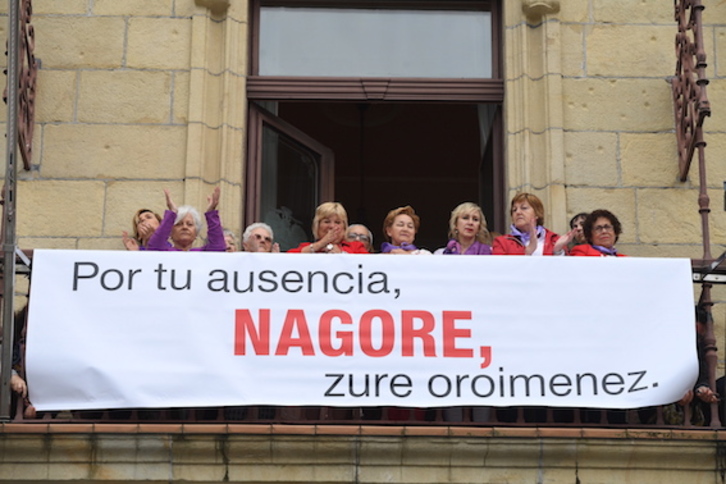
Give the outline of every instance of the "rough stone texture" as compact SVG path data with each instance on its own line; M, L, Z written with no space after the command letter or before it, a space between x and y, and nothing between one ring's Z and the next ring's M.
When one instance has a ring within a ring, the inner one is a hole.
M663 2L656 0L641 0L636 3L628 0L592 0L592 14L594 22L603 23L648 24L660 24L673 25L673 6L669 3L665 9ZM575 2L581 4L586 2Z
M73 121L75 115L76 85L77 73L73 71L43 69L39 71L37 89L38 93L40 93L36 107L36 121L39 123L62 122L69 122Z
M93 15L116 15L133 17L138 16L167 16L172 14L172 10L173 0L125 0L122 2L115 0L93 0Z
M35 16L33 22L36 31L43 35L36 35L35 56L43 60L43 66L49 68L69 69L88 68L116 68L121 67L124 54L125 24L124 19L117 17L57 16Z
M151 124L167 123L170 119L171 97L171 73L158 71L154 72L119 70L109 71L85 71L80 73L78 107L78 121L86 123Z
M618 137L615 133L601 132L566 132L564 136L565 148L565 172L568 185L578 185L608 187L614 187L619 183L618 142Z
M179 162L184 157L186 133L184 127L158 126L61 124L48 126L45 133L44 144L44 154L41 173L44 177L59 178L94 178L159 179L182 178L184 166Z
M630 25L603 25L597 24L586 34L587 52L587 72L589 76L638 77L654 77L661 78L674 74L674 29L673 25L651 26L639 25L637 29ZM638 55L627 55L633 49L633 45L638 45Z
M676 144L675 136L671 133L653 134L649 133L633 134L620 134L620 144L622 171L622 181L625 186L637 186L682 187L682 183L678 179L678 168Z
M132 68L151 69L188 69L190 61L191 33L191 19L147 18L132 18L129 22L128 33L127 66Z
M88 0L33 0L32 4L34 15L53 14L86 14L88 10ZM3 7L3 11L5 11L7 7Z

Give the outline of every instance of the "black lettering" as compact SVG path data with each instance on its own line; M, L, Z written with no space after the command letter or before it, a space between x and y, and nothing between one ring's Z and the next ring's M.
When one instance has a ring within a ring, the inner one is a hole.
M471 386L472 391L477 397L484 398L488 398L494 393L495 389L495 385L493 379L487 375L478 375L472 379ZM484 394L479 392L477 388L477 384L480 379L486 379L489 383L490 388L488 393Z
M457 375L456 378L456 393L457 397L461 397L462 394L461 389L461 384L462 382L471 377L468 375Z
M643 386L636 388L636 386L641 380L645 375L647 371L643 370L643 371L628 372L628 376L638 375L637 379L636 379L630 387L628 391L628 393L630 393L647 389L647 386Z
M342 393L338 393L334 394L332 392L338 384L343 378L345 374L325 374L326 377L333 378L337 378L331 385L325 393L324 396L329 397L342 397L346 396Z
M264 292L275 292L278 288L278 284L275 279L277 276L276 272L269 270L261 271L259 277L261 283L269 283L268 289L261 284L259 285L259 289ZM268 280L267 276L271 277Z
M76 291L78 286L78 279L90 279L96 276L99 270L98 265L92 262L75 262L74 265L73 291ZM89 266L93 268L92 274L88 275L81 275L79 270L82 265Z
M510 389L511 397L515 397L515 381L519 379L524 379L525 383L525 394L528 398L530 395L530 383L531 379L536 379L540 381L541 396L545 396L545 387L544 378L538 374L526 376L527 375L518 375L510 376Z
M287 292L295 293L299 292L302 288L303 277L299 272L293 271L289 271L284 273L281 281L282 288ZM293 284L298 286L292 288L288 286Z
M591 373L585 373L576 375L577 393L578 396L582 395L581 381L583 377L587 376L591 378L592 388L592 395L598 395L597 382L595 375Z
M101 276L101 287L106 290L113 291L118 289L122 286L124 281L123 275L120 270L114 269L110 269L103 272ZM117 284L113 285L107 285L106 278L108 274L113 274L116 276L117 280L116 279Z
M452 384L449 378L446 375L438 374L431 377L428 382L428 389L430 394L438 398L442 398L448 396L451 392L452 388ZM437 394L434 390L434 380L439 378L443 379L445 383L446 387L446 391L441 394Z
M241 278L236 270L234 273L234 290L236 293L240 293L253 292L253 287L254 287L253 283L254 273L250 272L247 281L247 288L240 288L239 282Z
M313 293L313 280L315 276L322 276L323 293L328 293L328 276L326 272L320 271L314 272L308 272L308 293Z
M369 375L367 374L364 375L364 388L362 392L358 393L355 392L353 387L354 377L353 373L348 375L349 383L349 392L351 396L356 397L369 397Z
M603 390L607 393L611 395L617 395L623 392L625 388L622 388L624 381L623 377L617 373L608 373L603 377L602 382ZM620 386L619 390L613 392L607 388L612 385L618 385ZM609 381L610 376L616 377L614 381Z
M354 276L349 273L342 272L337 274L333 277L333 287L336 292L342 294L348 294L352 292L354 288L352 282L348 287L347 291L341 290L338 286L338 279L342 276L347 276L350 281L354 281Z
M167 270L163 268L163 266L160 262L158 266L154 271L158 275L157 280L157 289L162 290L167 290L165 289L167 288L162 286L162 279L163 275Z
M566 396L570 394L572 390L571 388L572 382L569 376L564 374L556 374L551 377L549 385L551 393L557 396ZM559 393L555 387L568 387L564 393ZM557 382L558 377L564 378L565 382Z
M176 270L172 269L171 272L171 288L175 290L181 290L185 289L187 290L191 289L191 270L187 270L187 274L186 281L182 286L175 286L176 274Z
M391 392L394 396L401 398L408 397L412 392L411 388L412 382L409 376L404 374L397 374L392 377L390 386ZM400 395L397 391L398 387L406 388L408 391ZM397 379L401 378L405 380L403 383L397 383Z
M229 292L228 283L228 275L226 271L219 269L210 271L209 276L210 278L216 274L220 274L220 278L213 278L209 280L207 286L209 291L216 292ZM222 283L218 286L214 283Z
M369 282L368 285L368 292L372 294L387 293L389 292L388 286L387 275L382 272L372 272L368 277Z

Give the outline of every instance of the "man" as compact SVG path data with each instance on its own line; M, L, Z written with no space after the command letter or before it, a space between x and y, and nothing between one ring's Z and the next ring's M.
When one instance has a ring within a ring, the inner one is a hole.
M244 251L251 252L259 252L276 253L280 252L279 244L273 242L273 232L270 226L264 223L259 222L249 225L244 231L242 239L242 243Z

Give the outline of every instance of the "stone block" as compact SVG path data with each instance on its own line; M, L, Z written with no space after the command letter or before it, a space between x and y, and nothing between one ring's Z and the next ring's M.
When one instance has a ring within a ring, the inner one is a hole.
M135 482L141 480L148 482L161 482L168 481L169 477L169 463L156 463L152 464L140 462L135 463L105 463L92 466L90 478L94 482Z
M180 179L184 177L184 170L186 146L186 130L184 126L75 125L53 125L45 128L44 154L41 172L44 177L57 178L75 177L80 178L143 179Z
M50 446L48 460L52 463L56 462L73 463L83 463L87 461L92 452L93 442L87 436L81 435L66 435L62 436L54 435Z
M561 40L563 48L561 50L562 54L561 63L562 75L572 77L582 77L585 73L585 30L584 25L574 24L563 24L561 27Z
M251 436L245 436L237 438L230 438L227 444L227 451L230 464L241 465L246 465L251 464L251 467L263 467L267 464L272 464L273 453L269 438L265 437Z
M674 74L675 64L674 43L673 39L676 32L674 25L650 26L597 25L586 33L587 52L586 69L589 76L604 76L651 77L655 76L661 78Z
M174 482L221 482L225 481L226 467L222 464L214 465L196 464L192 465L178 464L173 466L171 473Z
M636 4L629 0L592 0L592 13L594 22L599 23L620 23L633 24L634 29L640 28L640 24L663 24L674 27L674 9L672 3L665 4L659 0L641 0ZM583 4L587 2L574 2L578 4Z
M726 83L722 82L711 82L707 87L707 96L712 107L726 104ZM705 119L704 124L704 129L717 131L719 126L723 126L723 123L726 123L726 114L717 109L712 109L711 116Z
M18 187L18 234L25 237L40 237L44 236L61 237L98 236L102 233L103 213L98 209L104 204L104 183L97 181L50 180L39 180L31 182L19 182Z
M186 124L189 119L189 105L190 101L189 96L190 80L190 76L189 72L176 72L173 74L172 107L172 117L171 122L174 124Z
M671 97L671 85L663 79L563 79L563 94L565 129L603 131L642 131L646 132L669 131L673 129L673 111Z
M560 11L556 15L562 23L581 23L590 21L590 10L588 2L583 2L580 1L576 2L560 2Z
M61 15L82 15L87 13L88 9L88 0L34 0L32 4L34 17L46 14Z
M69 122L73 120L75 108L76 92L76 79L77 73L73 71L51 70L43 69L38 72L36 103L36 123L61 122Z
M172 15L172 7L175 2L172 0L124 0L122 3L117 0L94 0L93 5L93 14L98 15L111 16L115 15L122 16L167 16Z
M107 237L83 238L78 240L76 249L80 250L111 250L122 251L126 250L123 245L121 236L116 237Z
M197 5L197 1L174 1L173 8L173 15L176 17L190 17L194 15L201 16L205 16L209 10L205 7Z
M700 239L700 217L698 211L698 191L694 189L639 189L637 195L638 202L637 213L639 232L639 241L647 243L698 243ZM717 236L715 229L712 236Z
M626 243L640 241L638 237L638 227L639 222L636 211L636 190L631 188L606 189L600 188L582 188L568 187L566 191L567 197L567 212L565 216L568 222L571 217L580 212L589 212L596 209L608 209L616 215L622 224L623 232L620 237L620 242Z
M225 436L206 436L198 435L188 439L176 439L173 444L172 449L175 462L184 465L194 465L202 463L207 464L221 464L223 461L222 449L226 442L221 439Z
M624 133L619 136L620 144L622 175L623 184L627 186L641 186L680 187L681 183L678 179L678 165L675 134L671 133L644 133L634 134Z
M36 36L35 56L43 61L43 68L99 68L104 69L121 67L124 54L125 22L123 18L113 17L89 17L85 16L59 17L36 17L33 21L36 32L41 33Z
M132 18L128 22L128 41L126 61L128 67L144 69L189 69L190 64L191 40L191 30L192 20L188 18Z
M618 157L618 137L615 133L599 132L564 132L565 158L565 180L568 186L575 185L616 187L619 182Z
M80 74L78 101L78 121L88 123L153 123L157 124L168 123L170 119L171 93L171 74L167 72L151 71L123 71L85 71Z

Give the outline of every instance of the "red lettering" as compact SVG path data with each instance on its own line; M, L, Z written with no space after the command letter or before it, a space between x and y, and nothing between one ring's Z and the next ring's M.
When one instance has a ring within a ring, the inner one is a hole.
M288 310L279 339L275 355L287 355L290 347L300 347L304 356L314 356L314 351L308 326L303 310ZM299 337L293 336L295 329Z
M381 310L368 310L361 317L359 328L360 328L360 340L361 350L367 355L373 357L381 357L389 355L393 349L395 341L395 333L393 317L387 311ZM372 334L372 324L375 319L380 320L381 328L381 347L377 349L373 347Z
M404 310L402 313L402 319L401 323L402 329L402 356L407 357L414 356L414 339L419 338L422 343L425 357L436 357L435 346L435 340L431 333L435 328L435 318L430 312L424 311ZM416 330L414 327L414 320L418 320L422 321L422 326Z
M455 324L457 320L471 319L471 311L443 311L443 357L466 357L471 358L473 355L473 349L456 348L456 338L471 338L471 330L456 328Z
M249 310L245 309L244 310L238 309L235 313L235 332L234 355L246 355L246 337L249 332L250 339L256 355L269 355L270 312L270 309L259 309L259 331L252 318Z
M353 356L353 335L352 331L337 331L335 334L336 339L341 343L339 347L334 348L331 341L332 325L332 320L339 319L341 324L352 325L352 318L349 313L341 310L329 310L321 315L319 327L319 339L320 349L322 353L328 356Z

